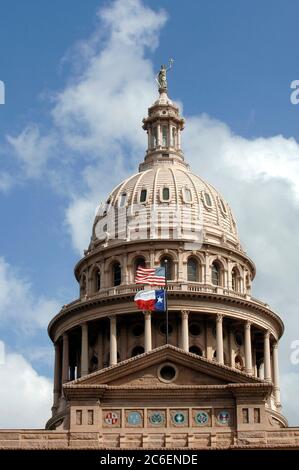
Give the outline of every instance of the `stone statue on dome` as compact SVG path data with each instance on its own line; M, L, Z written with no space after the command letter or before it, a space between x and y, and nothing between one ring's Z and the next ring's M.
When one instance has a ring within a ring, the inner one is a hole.
M168 68L166 65L161 65L160 71L159 71L157 75L156 80L159 86L159 90L167 91L167 73L172 67L174 60L172 59L169 60L169 64Z

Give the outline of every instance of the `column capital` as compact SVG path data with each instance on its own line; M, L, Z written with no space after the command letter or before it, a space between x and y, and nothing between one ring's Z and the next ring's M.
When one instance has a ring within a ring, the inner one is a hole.
M270 337L270 331L268 330L266 330L264 334L264 338L267 339L271 338Z
M216 321L220 323L221 322L222 324L223 319L223 315L218 313L216 316Z
M108 317L110 321L112 321L116 320L116 315L109 315Z
M273 342L273 350L276 349L274 350L278 350L279 342L278 340L277 340Z
M247 329L250 329L252 324L250 321L246 321L244 326L246 330Z
M146 318L151 317L152 313L151 311L143 311L143 313Z
M182 310L181 313L183 319L188 319L188 318L190 311L188 310Z

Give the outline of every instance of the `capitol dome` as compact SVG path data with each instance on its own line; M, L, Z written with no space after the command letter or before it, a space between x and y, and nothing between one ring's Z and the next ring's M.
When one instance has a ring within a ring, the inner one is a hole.
M161 93L159 98L149 110L149 115L143 122L148 134L148 147L144 162L139 165L140 172L129 177L118 185L110 194L105 203L98 212L93 227L91 249L101 243L111 244L131 240L133 231L135 241L146 238L155 239L186 239L187 225L196 234L201 233L200 242L208 242L212 244L221 244L242 251L237 231L236 223L231 210L229 206L217 190L210 184L191 172L189 166L185 161L180 144L180 133L183 128L184 120L180 117L178 108L168 97L166 93ZM134 217L140 210L144 212L144 220L138 222L138 230L139 236L136 235L136 226L130 228L129 219ZM119 211L127 215L125 226L119 227ZM154 220L154 211L160 211L161 215Z

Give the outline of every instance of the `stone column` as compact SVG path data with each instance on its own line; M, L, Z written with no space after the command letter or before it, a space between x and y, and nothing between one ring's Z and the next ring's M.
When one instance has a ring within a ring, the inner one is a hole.
M152 338L151 319L151 313L149 310L148 312L144 312L144 346L145 352L148 352L152 350Z
M181 132L179 128L177 128L177 148L180 149L181 147Z
M280 394L279 373L278 352L278 341L274 343L273 350L273 373L274 393L276 406L280 407L281 406L280 399Z
M156 148L162 146L162 136L161 125L160 122L157 126L157 139Z
M115 315L109 317L110 319L110 365L114 365L117 364L117 334L116 319Z
M62 369L62 382L65 383L69 381L69 338L67 333L64 333L63 336L63 350Z
M221 314L217 314L216 323L216 356L217 362L218 362L222 364L224 363L223 341L223 317Z
M252 355L251 334L251 324L248 320L244 325L244 329L245 349L245 372L249 374L252 374Z
M268 331L266 331L264 335L264 379L267 381L271 382L271 368L270 349L270 332Z
M54 400L53 407L55 410L58 406L58 404L61 392L61 353L60 346L58 342L56 342L54 346L55 350L54 374Z
M182 349L185 351L189 352L189 325L188 321L189 311L183 310L181 313L181 341Z
M81 348L81 377L82 377L88 374L88 364L89 360L88 355L88 324L84 322L81 326L82 331Z
M263 380L264 380L264 363L260 363L259 367L258 368L258 377Z

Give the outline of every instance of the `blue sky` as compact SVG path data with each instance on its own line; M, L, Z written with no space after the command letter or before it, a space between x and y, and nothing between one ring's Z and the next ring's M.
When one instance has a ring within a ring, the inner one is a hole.
M93 209L119 179L135 170L137 164L144 156L146 137L140 129L141 120L155 95L154 73L170 56L175 58L175 66L169 76L170 95L181 103L187 122L184 141L186 157L197 172L220 189L235 211L242 239L259 270L255 292L279 310L284 309L284 321L292 332L285 341L281 368L285 375L285 387L299 387L298 369L289 363L290 344L299 334L295 313L299 302L291 289L293 283L281 282L281 266L287 262L293 282L297 274L299 177L298 173L299 107L290 103L290 82L299 78L299 64L297 48L299 4L294 0L237 1L205 0L196 1L156 0L140 2L133 0L127 2L56 0L50 2L2 0L0 14L0 78L6 85L6 104L0 106L0 183L1 243L0 286L12 299L0 295L0 339L5 342L7 353L14 357L10 373L24 360L37 381L41 380L47 392L52 371L52 352L45 328L52 309L75 298L78 292L72 269L89 240ZM30 312L35 304L41 307L45 320L33 319ZM121 45L112 34L120 24L125 41ZM14 421L18 426L35 424L26 415ZM118 113L115 127L105 128L104 121L114 123L113 113ZM41 402L37 414L42 421L46 401ZM83 92L92 96L91 104L82 101ZM227 158L223 148L228 148L235 159ZM108 21L98 12L110 11ZM215 139L225 144L221 147L214 146ZM77 141L77 133L82 133L82 139ZM132 111L134 98L138 104Z

